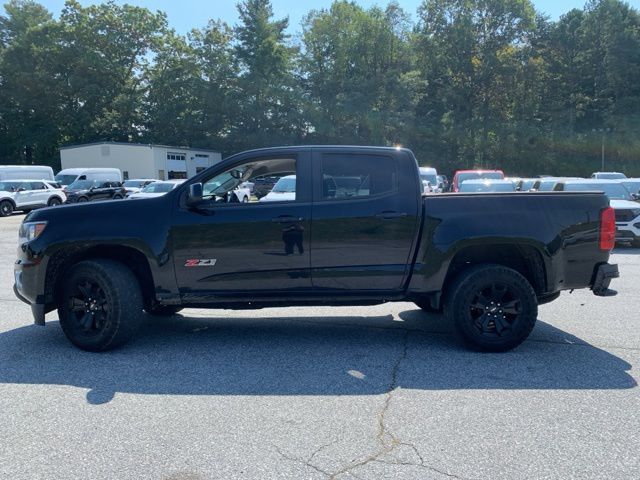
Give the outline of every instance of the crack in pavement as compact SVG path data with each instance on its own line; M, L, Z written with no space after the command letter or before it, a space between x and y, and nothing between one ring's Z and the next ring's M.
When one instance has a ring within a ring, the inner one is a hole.
M466 480L458 476L428 465L415 445L402 441L392 432L388 429L385 419L395 392L398 387L398 377L401 365L407 356L410 330L403 330L403 336L402 349L391 370L391 377L383 405L377 416L377 428L376 439L381 447L370 455L358 461L349 464L332 473L325 470L312 463L313 459L323 450L336 443L340 440L338 438L317 448L306 460L285 454L277 445L272 445L279 454L287 460L302 464L326 476L329 480L333 480L342 475L349 475L355 478L359 478L353 471L373 462L395 465L417 466L450 478ZM411 448L419 459L419 463L404 462L394 457L396 461L388 461L380 457L391 454L398 446L405 446Z
M273 444L272 445L275 449L279 455L288 460L293 462L302 464L328 477L331 475L330 473L302 459L285 454L277 445ZM319 451L320 450L328 445L320 447ZM317 454L317 450L312 456Z
M386 463L392 465L400 465L415 466L423 468L450 478L462 479L462 478L426 464L424 459L415 445L406 442L402 442L395 434L388 429L385 419L395 392L398 387L398 377L402 362L407 358L409 336L411 330L404 330L402 350L393 367L391 374L391 378L383 406L378 415L378 431L376 437L381 446L379 450L375 452L371 455L359 461L346 466L329 476L330 480L336 479L339 475L348 474L358 478L353 471L354 470L373 462ZM381 459L382 456L390 454L399 446L406 446L412 449L421 463L403 462L391 462Z

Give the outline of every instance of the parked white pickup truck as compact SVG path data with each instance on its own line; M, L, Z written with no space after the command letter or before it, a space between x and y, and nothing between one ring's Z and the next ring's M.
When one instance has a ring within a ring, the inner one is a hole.
M16 210L21 210L25 213L36 208L60 205L66 201L66 196L60 186L53 181L43 180L6 180L0 182L0 216L4 217L10 215Z

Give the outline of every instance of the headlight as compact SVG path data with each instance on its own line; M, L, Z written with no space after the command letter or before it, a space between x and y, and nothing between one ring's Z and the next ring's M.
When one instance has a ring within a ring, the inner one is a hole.
M20 244L31 241L37 238L44 230L47 224L46 220L41 222L26 222L22 224L19 230L19 240Z
M635 210L631 210L631 212L634 218L638 217L639 215L640 217L640 209L633 209Z

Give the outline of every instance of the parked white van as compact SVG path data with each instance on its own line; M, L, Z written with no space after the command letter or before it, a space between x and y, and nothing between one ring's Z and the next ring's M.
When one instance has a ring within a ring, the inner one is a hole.
M440 193L441 189L437 177L437 172L435 168L427 167L419 167L420 177L423 184L423 193Z
M53 169L49 166L33 165L0 165L0 181L7 180L27 179L40 180L48 180L53 181L54 179Z
M61 170L55 177L55 180L63 186L67 186L78 180L89 180L112 181L122 182L122 174L120 170L116 168L70 168Z

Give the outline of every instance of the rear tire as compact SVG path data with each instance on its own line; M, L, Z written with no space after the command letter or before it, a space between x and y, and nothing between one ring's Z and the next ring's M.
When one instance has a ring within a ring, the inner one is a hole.
M172 316L176 314L184 308L180 306L166 305L162 305L164 306L159 306L147 308L144 310L150 315L167 317Z
M487 264L471 267L461 273L454 281L450 288L445 303L445 315L453 324L456 333L467 346L476 350L490 352L503 352L514 348L523 342L533 330L537 317L537 297L531 285L518 271L500 265Z
M14 207L12 203L7 200L3 200L5 201L0 202L0 217L4 217L12 215L14 211Z
M124 265L113 260L98 259L80 262L72 268L64 281L58 307L60 321L63 331L69 340L80 349L96 352L109 350L125 344L134 335L141 325L143 303L141 290L135 275Z

